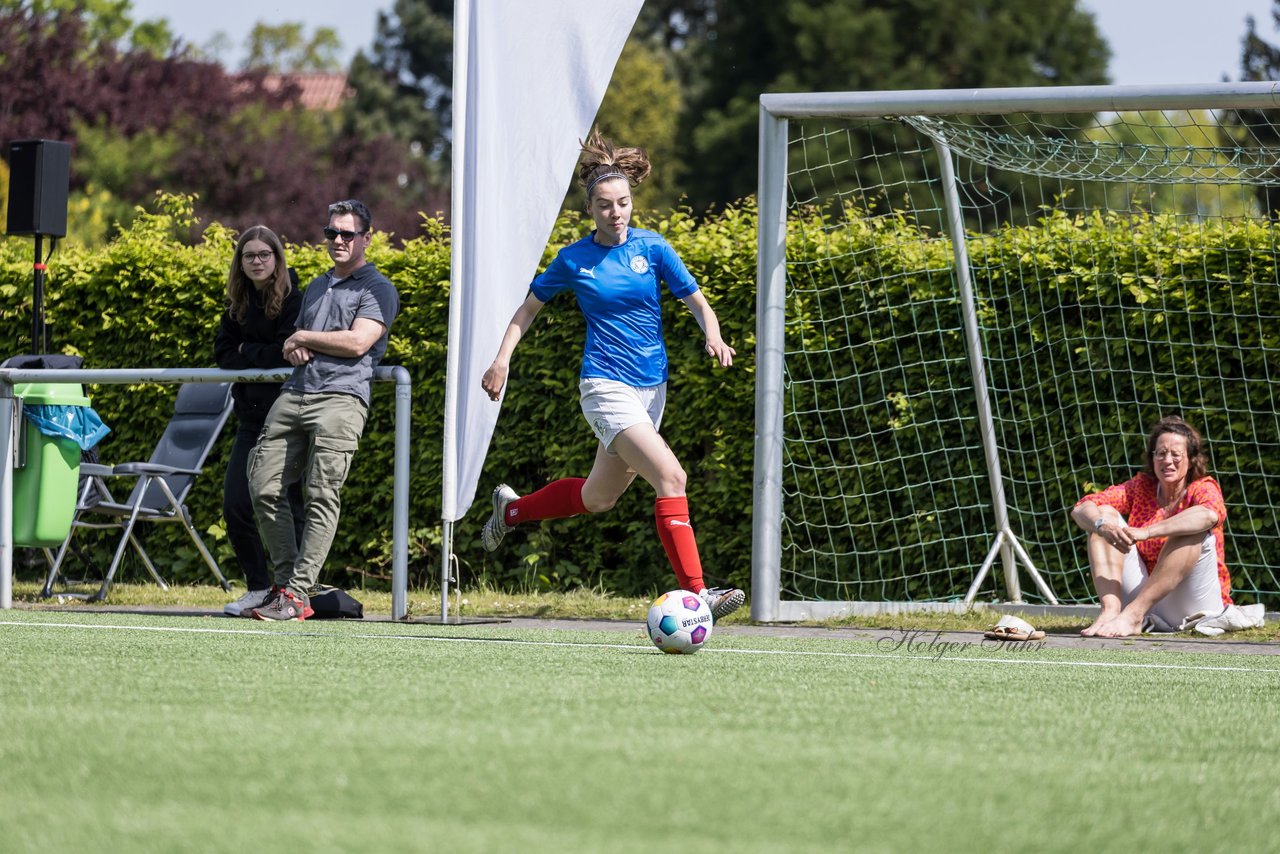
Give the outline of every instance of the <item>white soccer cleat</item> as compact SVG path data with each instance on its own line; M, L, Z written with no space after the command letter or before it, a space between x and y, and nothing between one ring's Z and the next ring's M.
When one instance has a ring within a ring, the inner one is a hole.
M497 549L505 535L512 528L505 522L505 512L508 504L520 497L505 482L494 489L493 496L493 512L485 524L482 531L482 545L486 550L491 552Z
M745 603L745 593L741 589L733 588L706 588L698 594L710 609L714 620L718 620L738 610Z

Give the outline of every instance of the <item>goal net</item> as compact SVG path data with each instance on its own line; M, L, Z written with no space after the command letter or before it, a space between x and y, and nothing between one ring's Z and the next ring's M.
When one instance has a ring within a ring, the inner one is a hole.
M785 620L870 610L966 607L970 602L1093 603L1084 536L1067 516L1077 498L1141 471L1146 431L1162 415L1180 414L1201 431L1228 505L1227 555L1236 601L1280 604L1280 582L1273 567L1280 552L1280 298L1276 214L1280 191L1280 103L1270 83L1143 90L1126 87L762 96L756 477L752 617Z

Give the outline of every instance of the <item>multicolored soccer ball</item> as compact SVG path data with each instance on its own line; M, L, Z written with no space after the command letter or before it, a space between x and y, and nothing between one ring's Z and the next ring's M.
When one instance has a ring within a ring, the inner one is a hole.
M692 654L702 648L711 636L713 619L709 606L697 594L683 590L672 590L656 598L648 611L647 628L651 640L663 652L677 654Z

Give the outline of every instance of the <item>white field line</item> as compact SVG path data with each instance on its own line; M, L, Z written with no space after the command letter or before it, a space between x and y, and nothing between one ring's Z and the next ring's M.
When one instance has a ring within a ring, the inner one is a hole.
M148 632L340 639L345 638L377 640L432 641L448 643L499 644L545 647L563 647L636 651L660 655L664 654L641 644L622 644L590 642L544 641L503 638L451 637L428 635L379 634L341 634L325 632L284 632L266 629L231 629L188 627L9 621L0 621L0 626L131 631ZM946 647L962 645L955 643L920 654L787 650L768 650L707 647L702 653L828 657L832 658L921 660L954 662L1186 671L1255 673L1280 673L1280 668L1251 668L1232 666L1193 665L1123 662L1053 660L1030 658L1003 658L950 655ZM921 645L921 649L929 649L929 645Z

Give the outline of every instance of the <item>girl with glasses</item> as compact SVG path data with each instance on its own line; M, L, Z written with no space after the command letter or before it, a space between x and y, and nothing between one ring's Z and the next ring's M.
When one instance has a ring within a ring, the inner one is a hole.
M295 270L287 266L283 244L271 229L259 224L244 231L237 241L226 285L227 304L215 338L215 356L218 367L229 370L270 369L290 367L282 352L283 343L295 330L302 299ZM265 552L258 532L247 479L248 458L262 430L269 409L280 392L280 382L234 384L232 393L238 425L225 476L223 507L228 537L246 579L247 592L223 609L229 616L244 616L267 600L272 583ZM302 496L299 484L289 493L300 537Z

